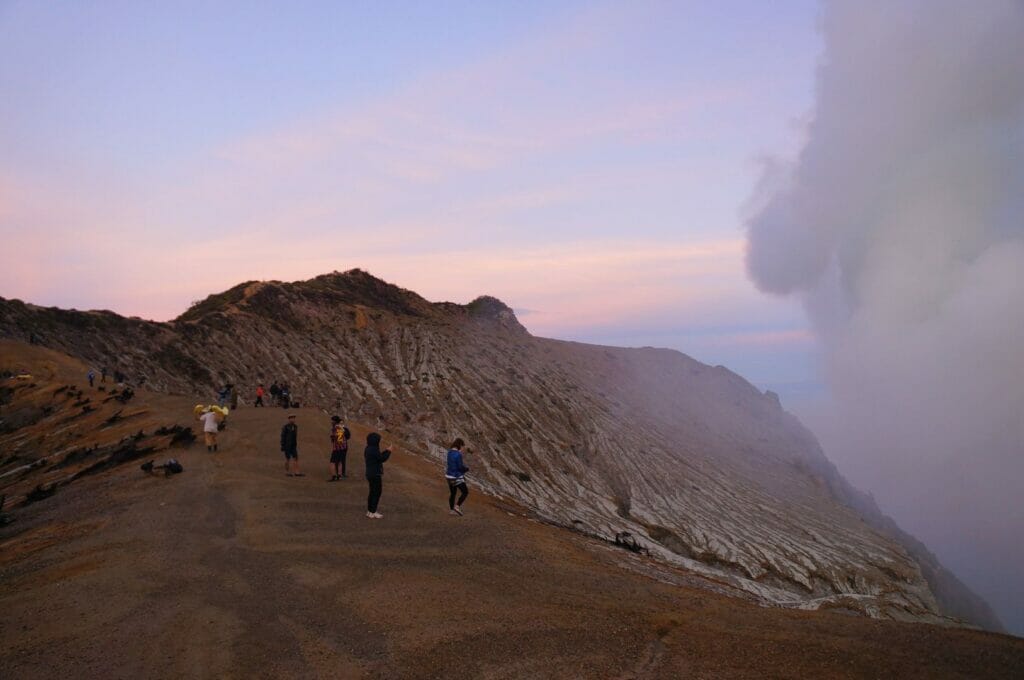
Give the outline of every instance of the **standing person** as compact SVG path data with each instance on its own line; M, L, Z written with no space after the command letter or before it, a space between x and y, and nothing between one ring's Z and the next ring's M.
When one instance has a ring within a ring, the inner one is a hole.
M287 423L282 428L280 441L281 449L285 457L285 467L287 476L305 476L299 471L297 445L297 427L295 414L288 414Z
M237 410L238 406L239 397L238 392L234 384L230 384L229 387L230 389L229 394L230 398L231 410L233 411Z
M468 488L464 475L470 470L464 463L462 453L464 442L461 438L456 438L452 443L447 455L446 478L449 489L449 500L450 514L463 516L462 506L468 495ZM460 495L456 504L456 491L460 491Z
M280 389L276 381L272 383L269 391L272 403L277 406L277 404L280 392Z
M218 436L218 419L216 413L211 410L200 414L198 419L203 422L204 437L208 452L216 452L218 449L217 434Z
M101 382L104 383L106 382L107 371L108 373L107 366L106 368L105 366L101 368Z
M94 382L96 375L94 370L90 369L87 374L87 379L90 387L94 387Z
M369 487L366 517L376 519L383 518L383 515L377 512L379 502L382 492L383 463L390 457L391 451L388 447L382 451L380 447L381 435L373 431L367 437L367 445L364 452L366 471L366 477Z
M337 481L342 478L347 478L346 469L346 464L348 445L348 441L351 436L349 429L341 423L341 418L335 414L331 419L332 423L331 435L332 451L330 459L332 475L330 481Z
M259 383L256 390L256 399L253 407L264 407L263 397L265 392L264 391L263 384Z

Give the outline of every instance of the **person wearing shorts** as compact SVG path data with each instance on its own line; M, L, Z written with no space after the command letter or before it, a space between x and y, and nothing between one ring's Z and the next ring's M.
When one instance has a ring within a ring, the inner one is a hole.
M330 460L332 476L328 481L337 481L343 478L347 478L346 469L346 463L348 446L348 442L351 436L349 429L343 425L339 416L336 415L331 417L332 425L330 437L332 446Z
M281 450L285 457L285 468L287 476L305 476L299 470L297 446L297 427L295 414L288 414L287 423L282 427L280 442Z
M217 441L218 429L218 421L217 414L212 411L207 411L199 416L199 420L203 422L204 438L208 452L213 452L217 451L218 445Z

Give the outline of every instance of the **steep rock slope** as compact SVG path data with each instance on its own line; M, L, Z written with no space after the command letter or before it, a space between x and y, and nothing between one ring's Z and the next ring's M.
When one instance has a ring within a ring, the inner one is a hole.
M523 504L545 520L611 540L625 532L640 548L765 602L801 608L837 607L882 617L935 621L947 620L917 560L868 513L855 511L849 491L811 436L778 402L723 367L709 367L675 351L602 347L531 337L502 302L485 296L466 306L431 302L357 270L296 283L248 282L200 302L172 323L154 323L110 314L43 309L15 301L0 302L0 336L28 337L94 364L124 371L132 380L169 393L208 393L218 384L231 381L250 391L256 382L285 381L302 404L317 406L399 433L428 456L439 457L447 440L459 434L470 442L474 480L489 491Z

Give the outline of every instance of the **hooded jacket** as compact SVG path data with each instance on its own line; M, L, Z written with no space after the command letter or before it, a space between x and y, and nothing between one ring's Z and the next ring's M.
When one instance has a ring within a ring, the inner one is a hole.
M451 479L459 479L470 469L464 463L461 451L456 449L452 449L447 452L446 478Z
M280 440L281 450L291 452L297 451L297 424L289 422L283 426Z
M367 445L364 451L364 455L366 468L366 479L383 476L383 463L390 457L391 451L387 450L382 451L379 449L381 438L380 434L374 432L367 435Z

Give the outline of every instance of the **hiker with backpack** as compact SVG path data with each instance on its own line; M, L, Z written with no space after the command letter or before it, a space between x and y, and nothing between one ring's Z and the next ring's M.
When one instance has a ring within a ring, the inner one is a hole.
M343 425L339 416L335 415L331 419L332 423L331 436L332 450L330 460L332 475L329 481L337 481L343 478L347 478L346 469L346 464L348 445L348 441L351 437L351 433L347 427Z
M380 447L381 435L373 431L367 437L367 445L364 451L364 455L366 471L366 478L368 482L369 490L366 517L373 519L380 519L384 516L377 511L382 491L383 464L391 456L391 451L388 447L382 451Z
M469 493L464 474L470 470L464 463L462 453L464 442L461 438L456 438L452 443L447 453L446 470L445 476L449 489L449 500L450 514L459 516L463 515L462 507ZM460 494L456 504L456 492Z

